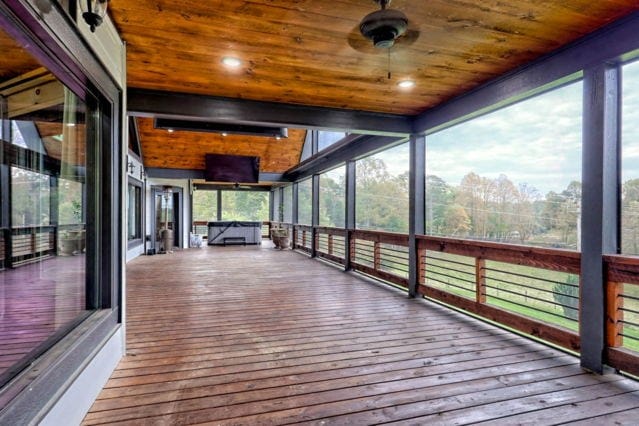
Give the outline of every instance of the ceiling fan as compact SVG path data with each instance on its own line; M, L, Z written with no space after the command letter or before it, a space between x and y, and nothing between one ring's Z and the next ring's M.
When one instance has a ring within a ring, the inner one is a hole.
M413 27L411 23L403 12L399 10L389 8L392 0L372 0L380 6L379 10L370 13L363 18L358 26L352 30L348 37L348 42L350 46L356 50L367 53L379 53L379 50L410 45L418 39L420 31Z

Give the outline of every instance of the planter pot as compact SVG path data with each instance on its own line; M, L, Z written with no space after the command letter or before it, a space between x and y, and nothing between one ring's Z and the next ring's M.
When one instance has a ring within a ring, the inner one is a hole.
M288 237L280 237L279 240L279 248L282 249L288 249L289 247L290 242Z
M59 254L61 256L70 256L74 255L74 252L78 251L78 243L79 241L75 238L70 238L64 237L66 238L60 238L58 242Z

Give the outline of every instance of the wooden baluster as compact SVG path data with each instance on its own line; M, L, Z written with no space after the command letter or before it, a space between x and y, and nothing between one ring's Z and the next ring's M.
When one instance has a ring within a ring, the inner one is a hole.
M333 254L333 236L332 234L328 234L328 254L331 255Z
M353 236L349 233L348 243L349 245L349 265L356 262L356 239L352 237Z
M485 260L482 258L475 258L476 268L475 274L476 286L476 299L477 303L486 304L486 279L484 271L485 267Z
M376 270L380 270L381 268L381 245L379 241L375 241L374 244L374 269Z
M304 228L302 231L302 247L306 248L306 231Z
M426 258L426 249L418 246L417 262L418 260L418 269L417 273L418 285L426 285L426 269L427 265ZM419 240L418 243L419 245Z
M608 347L621 347L623 344L623 337L621 334L623 331L623 298L624 284L619 282L609 281L606 288L606 342Z

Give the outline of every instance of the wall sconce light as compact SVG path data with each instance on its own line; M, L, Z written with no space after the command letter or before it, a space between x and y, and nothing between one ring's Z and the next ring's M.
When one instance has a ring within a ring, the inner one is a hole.
M128 161L128 163L127 165L129 170L129 174L133 174L135 169L135 165L132 161Z
M86 0L86 3L84 0L80 0L80 5L83 12L82 16L87 24L89 25L91 32L95 32L95 28L99 26L103 21L104 17L106 14L108 0Z

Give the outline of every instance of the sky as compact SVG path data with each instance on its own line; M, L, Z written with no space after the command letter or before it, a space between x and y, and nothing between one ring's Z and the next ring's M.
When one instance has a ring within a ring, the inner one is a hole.
M496 178L501 174L506 175L515 185L526 184L534 187L543 195L550 191L561 192L572 180L581 181L582 82L578 82L529 99L472 120L438 132L426 137L426 156L427 174L432 174L444 179L448 184L458 185L464 175L472 171L483 177Z
M426 175L436 175L451 185L459 185L464 175L472 171L483 177L496 178L501 174L506 175L515 185L526 184L535 187L542 197L551 191L562 192L571 181L581 181L582 101L582 82L576 82L430 135L426 139ZM622 182L639 177L639 61L623 66L622 112ZM384 160L390 174L395 175L408 171L409 149L406 143L375 155Z

